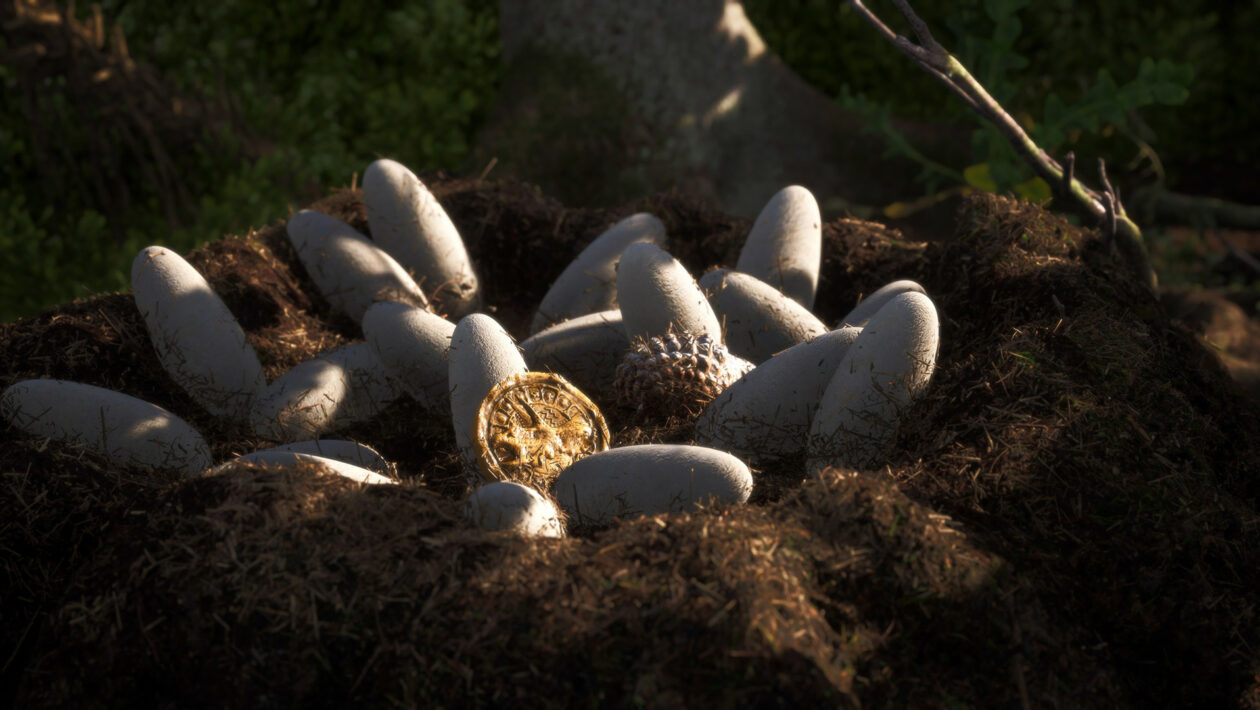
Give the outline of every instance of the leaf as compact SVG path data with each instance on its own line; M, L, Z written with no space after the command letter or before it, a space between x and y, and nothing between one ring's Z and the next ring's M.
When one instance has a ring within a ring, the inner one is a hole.
M966 167L962 173L967 183L973 187L988 192L995 192L997 189L997 185L991 175L988 163L980 163Z
M1027 201L1042 205L1050 201L1052 197L1050 186L1041 178L1037 177L1015 185L1013 189L1016 195Z
M1042 123L1043 127L1048 126L1058 127L1066 113L1064 104L1061 98L1055 93L1051 92L1046 98L1043 109L1043 119Z

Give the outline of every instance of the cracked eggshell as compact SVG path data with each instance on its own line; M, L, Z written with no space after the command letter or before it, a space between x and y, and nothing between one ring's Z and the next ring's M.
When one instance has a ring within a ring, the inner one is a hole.
M527 371L526 364L511 337L493 317L482 314L472 314L461 319L454 330L450 347L449 374L451 413L456 442L464 462L470 469L475 466L475 453L472 446L472 430L477 411L482 401L494 386L509 376Z
M717 396L705 409L697 420L695 435L697 443L727 451L745 460L757 463L769 463L804 452L812 418L826 389L851 346L863 331L859 328L844 328L829 332L779 353L746 374Z
M769 200L756 219L741 251L736 267L738 271L753 275L808 308L813 308L821 264L822 240L822 222L818 203L810 191L802 186L792 185L778 192Z
M632 340L664 335L672 328L698 336L709 334L717 343L722 341L721 327L716 315L696 282L681 264L667 252L652 244L640 242L630 245L623 253L617 268L617 285L620 308L628 337Z
M626 334L621 312L617 310L608 310L579 317L547 328L521 342L525 360L531 370L554 372L563 376L585 393L611 393L617 367L630 349L630 341Z
M637 213L618 222L600 235L571 262L555 281L540 303L529 333L534 334L552 325L588 314L617 308L616 265L622 254L632 243L647 242L663 248L665 243L665 228L662 222L654 216L646 213Z
M323 433L369 419L377 414L397 397L397 392L387 378L384 367L379 358L366 342L357 342L329 351L300 364L273 381L256 403L251 418L251 425L255 435L279 441L294 441L318 436Z
M886 285L867 296L841 320L841 326L863 326L885 305L900 294L914 292L926 294L924 288L916 282L911 280L899 280Z
M311 210L302 210L290 218L286 226L287 234L306 270L328 302L358 323L372 303L383 300L398 301L427 306L425 295L404 268L389 254L344 222L331 216Z
M576 462L560 473L553 485L553 494L569 517L578 523L606 524L617 518L687 511L706 504L742 504L748 500L753 484L751 472L745 464L729 453L705 447L669 444L651 444L616 448L593 454Z
M299 451L286 451L279 448L275 448L243 455L214 469L209 473L215 473L235 463L248 463L279 467L290 466L302 461L322 464L334 473L359 483L368 484L389 484L398 483L394 479L374 471L343 460Z
M209 467L212 461L209 449L202 436L185 421L164 408L113 390L75 382L47 379L18 381L0 394L0 414L18 429L36 437L48 437L69 445L82 445L120 466L174 471L186 475L195 475Z
M380 302L369 308L361 324L366 339L380 358L388 374L404 391L430 411L445 413L449 407L449 348L456 324L428 311L401 303Z
M725 345L731 352L755 363L762 363L778 352L810 340L828 331L827 327L806 308L771 286L751 275L718 268L703 275L699 283L725 330Z
M829 465L869 468L883 464L894 438L901 416L910 403L925 389L933 372L939 341L939 320L934 304L923 293L907 292L896 296L875 314L849 349L823 395L811 424L807 448L809 471L816 471Z
M143 318L162 367L180 387L211 414L240 422L247 421L254 399L267 383L257 355L235 317L201 274L177 253L159 246L150 246L140 251L132 263L131 280L136 305Z
M553 503L530 487L514 482L494 482L479 487L470 494L465 504L465 517L476 527L486 530L508 530L527 537L561 537L565 535L564 525Z
M363 174L363 197L373 240L413 274L415 279L430 297L436 311L452 319L457 319L475 310L480 304L479 285L465 246L454 224L435 197L411 170L396 161L382 158L370 164Z

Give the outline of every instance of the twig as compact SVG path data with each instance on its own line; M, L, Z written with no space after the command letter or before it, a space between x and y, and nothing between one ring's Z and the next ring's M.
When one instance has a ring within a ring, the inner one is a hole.
M1157 186L1137 189L1132 198L1136 211L1146 222L1171 221L1206 227L1229 227L1241 229L1260 229L1260 206L1232 202L1213 197L1198 196L1172 192Z
M1105 193L1087 187L1037 145L1022 127L987 91L956 58L935 40L925 22L915 12L907 0L893 0L893 4L909 23L920 44L896 33L859 0L849 0L851 7L889 41L926 71L934 76L982 117L994 125L1041 178L1053 186L1059 186L1061 197L1071 202L1079 212L1104 222L1107 229L1145 283L1154 288L1156 282L1139 228L1127 215L1114 190L1109 188ZM1074 161L1073 157L1066 159L1070 167Z
M1209 232L1219 241L1224 245L1231 255L1254 270L1256 273L1260 274L1260 261L1245 251L1241 250L1218 229L1210 229Z

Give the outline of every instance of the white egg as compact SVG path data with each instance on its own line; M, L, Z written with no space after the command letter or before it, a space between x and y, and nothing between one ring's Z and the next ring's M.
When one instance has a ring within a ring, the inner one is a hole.
M861 333L861 328L845 328L829 332L781 352L750 371L721 393L706 407L697 421L695 435L697 443L728 451L748 461L766 463L804 452L811 422L823 394L849 349Z
M255 398L267 383L256 353L236 319L202 275L176 252L157 246L150 246L140 251L132 263L131 280L136 305L143 318L162 367L180 387L211 414L240 422L246 421Z
M792 185L778 192L769 200L756 219L742 249L736 265L737 270L754 276L778 289L807 308L813 308L821 264L822 238L822 222L818 203L810 191L802 186Z
M390 378L413 398L431 411L445 414L449 409L449 350L455 324L429 311L405 304L382 302L369 307L361 324L366 339L380 358Z
M745 464L729 453L705 447L668 444L647 444L610 449L583 458L562 471L553 484L553 494L569 517L578 523L606 524L618 518L693 510L702 505L741 504L748 500L753 484L751 472Z
M329 439L315 439L280 445L249 455L249 456L275 453L280 454L284 453L305 454L348 463L383 474L388 474L393 466L376 450L363 444L347 440Z
M703 275L699 283L723 326L725 333L725 345L731 352L755 363L762 363L778 352L810 340L828 331L827 327L806 308L773 287L748 274L718 268Z
M189 476L199 473L211 465L210 451L202 436L185 421L164 408L116 391L76 382L47 379L18 381L0 394L0 412L12 425L33 436L48 437L69 445L81 445L103 456L113 464L120 466L175 471Z
M396 480L372 470L355 465L342 460L295 451L283 451L276 448L243 455L217 467L209 473L215 473L235 463L249 463L277 467L287 467L302 461L322 464L332 472L358 483L374 485L398 483Z
M861 334L849 348L822 397L811 424L807 449L809 470L814 471L829 465L869 468L880 465L885 461L901 418L909 404L926 388L934 369L939 340L939 320L934 304L924 294L912 291L896 295L868 321Z
M565 533L564 526L554 505L534 489L515 482L494 482L479 487L470 494L465 504L465 515L474 526L487 530L509 530L526 537L563 537Z
M555 281L542 300L532 323L530 333L534 334L554 324L596 312L614 309L618 306L616 276L616 265L622 254L632 243L647 242L663 248L665 242L665 227L658 218L646 213L637 213L618 222L600 235L571 262Z
M479 285L465 246L455 226L442 206L415 174L402 164L388 159L380 159L369 165L363 176L363 194L371 235L376 244L388 252L411 273L433 302L434 310L450 319L457 319L475 310L480 303Z
M475 465L475 453L472 446L472 431L477 411L486 395L508 376L526 372L527 367L515 343L498 322L485 314L472 314L460 320L453 333L450 350L449 377L452 422L456 441L466 466L471 470Z
M919 284L911 280L899 280L886 285L867 296L841 320L841 326L863 326L885 305L895 297L903 293L916 292L925 294L924 288Z
M551 326L521 342L525 361L532 370L557 372L587 394L612 392L617 367L630 349L630 342L626 334L620 310L610 310L589 314Z
M296 441L312 437L372 418L397 398L398 393L388 379L380 359L366 342L358 342L334 349L296 366L271 383L256 403L251 418L252 431L258 436L280 441Z
M286 226L288 235L307 272L323 295L333 307L344 312L355 322L359 322L368 308L376 301L401 301L423 306L428 304L423 292L407 272L394 258L344 222L331 216L310 210L302 210L290 218Z
M639 242L631 245L624 251L617 268L618 297L627 335L632 339L664 335L671 330L686 332L696 336L709 335L720 343L722 338L720 323L700 288L682 265L667 252L650 243Z

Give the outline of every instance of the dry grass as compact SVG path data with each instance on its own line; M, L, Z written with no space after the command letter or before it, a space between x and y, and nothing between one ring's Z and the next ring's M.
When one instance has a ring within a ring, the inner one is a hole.
M0 432L5 496L0 501L5 669L28 704L177 705L342 704L490 705L525 699L532 705L974 707L1260 706L1260 536L1257 410L1233 391L1218 362L1109 262L1097 239L1030 205L981 196L966 203L954 239L929 245L903 242L895 231L856 219L829 222L817 311L833 324L859 297L898 277L920 280L942 311L942 348L936 377L905 423L887 468L863 474L832 469L806 481L802 460L758 472L752 503L742 508L643 518L557 540L526 540L468 529L457 514L465 486L448 423L405 401L339 436L364 440L398 463L403 487L358 487L311 464L283 470L236 466L219 474L174 484L104 467L90 457ZM435 179L435 191L468 241L492 314L519 338L549 282L602 228L635 210L652 211L668 226L671 251L695 272L732 259L747 224L668 195L613 211L567 210L521 185ZM107 294L0 328L1 386L31 376L57 376L118 388L168 407L203 431L219 458L262 445L204 415L161 371L129 298ZM356 339L354 325L328 312L275 224L247 238L222 240L190 255L244 325L271 378L323 349ZM689 417L635 420L631 409L606 407L614 445L690 439ZM365 229L358 194L343 190L316 206Z

